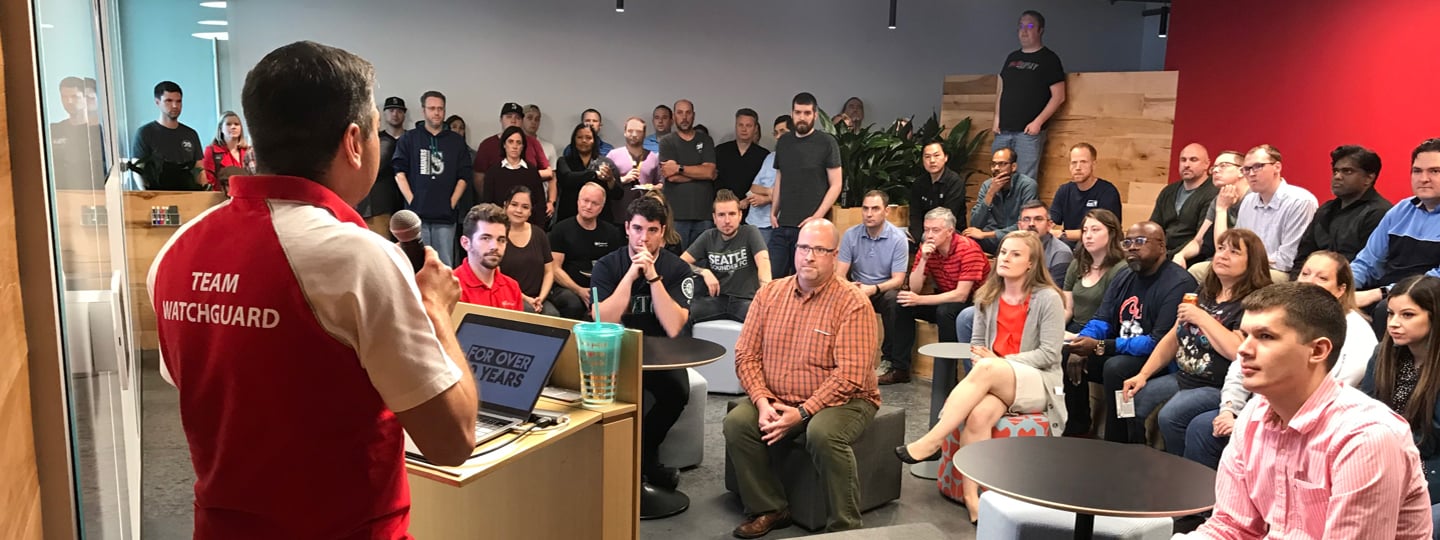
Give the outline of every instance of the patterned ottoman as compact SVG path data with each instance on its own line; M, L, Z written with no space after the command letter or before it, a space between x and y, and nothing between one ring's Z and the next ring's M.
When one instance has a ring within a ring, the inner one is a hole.
M1049 421L1044 413L1032 413L1028 414L1003 416L992 429L992 438L999 438L1050 436ZM960 447L959 440L963 426L947 436L942 446L942 451L937 485L941 494L947 498L957 502L963 502L962 475L950 465L952 457Z

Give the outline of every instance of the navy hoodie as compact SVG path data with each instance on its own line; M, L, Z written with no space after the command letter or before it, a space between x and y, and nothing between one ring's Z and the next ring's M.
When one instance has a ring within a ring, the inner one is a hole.
M454 213L450 202L458 181L473 181L473 163L469 160L469 147L460 135L448 130L441 131L438 135L433 135L423 127L404 132L396 143L391 163L394 170L406 174L413 198L406 208L416 212L424 222L455 223Z

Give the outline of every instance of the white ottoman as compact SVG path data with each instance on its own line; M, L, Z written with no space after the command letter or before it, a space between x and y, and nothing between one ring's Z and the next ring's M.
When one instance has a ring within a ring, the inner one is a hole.
M734 349L742 328L741 323L728 320L717 320L694 324L692 332L693 337L717 343L725 348L726 352L725 356L715 362L696 368L709 382L709 392L737 395L744 393L735 369Z
M705 410L707 399L707 379L692 368L687 368L690 386L689 400L681 416L672 427L659 449L661 463L667 466L686 469L700 465L703 461L704 449Z
M1014 539L1037 540L1069 540L1074 538L1075 513L1047 508L1014 499L993 491L986 491L981 496L980 521L976 533L977 540L1007 540ZM1168 540L1173 535L1173 520L1169 518L1122 518L1099 516L1094 520L1094 538L1101 539L1146 540Z

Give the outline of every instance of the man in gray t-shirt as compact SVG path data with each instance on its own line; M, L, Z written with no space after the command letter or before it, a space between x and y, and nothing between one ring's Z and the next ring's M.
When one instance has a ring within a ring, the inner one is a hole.
M769 243L769 250L773 255L775 278L788 276L794 272L794 251L800 228L810 220L824 218L837 199L841 189L841 168L838 144L833 136L815 130L816 113L815 97L807 92L801 92L792 101L792 118L795 129L777 140L774 164L776 175L771 210L774 225Z
M713 227L709 217L714 196L713 182L717 175L715 147L713 141L708 134L694 130L694 106L689 100L679 100L674 105L674 130L659 140L659 156L661 176L665 179L664 194L673 214L674 228L681 238L681 246L689 246L702 232Z
M704 231L682 256L703 280L704 289L696 292L691 302L690 323L723 318L744 322L751 302L759 288L770 281L770 262L765 243L758 229L751 225L743 224L738 199L733 192L722 188L716 195L713 205L713 219L717 227Z

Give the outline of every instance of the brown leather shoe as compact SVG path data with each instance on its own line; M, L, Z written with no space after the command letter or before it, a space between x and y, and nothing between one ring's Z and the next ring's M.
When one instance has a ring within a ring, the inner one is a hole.
M753 539L762 537L774 530L786 528L792 525L791 513L787 508L777 511L759 514L751 517L734 529L732 534L737 538L746 539Z
M878 385L889 385L899 383L907 383L911 381L909 372L892 369L879 376L878 381Z

